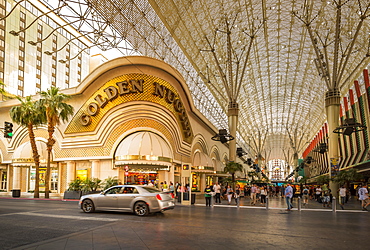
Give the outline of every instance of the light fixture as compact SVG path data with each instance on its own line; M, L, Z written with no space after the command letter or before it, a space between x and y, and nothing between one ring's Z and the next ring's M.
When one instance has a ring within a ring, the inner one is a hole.
M365 130L367 127L361 124L356 122L355 118L348 118L344 120L343 125L339 126L332 132L335 133L341 134L349 136L350 135L354 132L359 132Z
M221 141L222 144L223 142L223 144L229 141L234 140L234 137L232 135L228 134L226 129L220 129L218 134L217 134L211 138L212 140L217 141Z
M247 154L248 153L244 152L242 148L240 146L238 149L237 147L236 153L238 157L242 157L242 156Z
M312 151L317 152L321 153L319 154L325 154L323 153L327 152L327 150L328 148L326 143L320 143L318 148Z

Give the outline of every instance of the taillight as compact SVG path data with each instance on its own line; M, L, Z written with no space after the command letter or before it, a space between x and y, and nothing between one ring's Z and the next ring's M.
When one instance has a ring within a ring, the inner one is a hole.
M175 198L174 194L172 193L170 193L172 198Z
M158 195L157 193L156 197L158 200L162 200L162 198L159 193Z

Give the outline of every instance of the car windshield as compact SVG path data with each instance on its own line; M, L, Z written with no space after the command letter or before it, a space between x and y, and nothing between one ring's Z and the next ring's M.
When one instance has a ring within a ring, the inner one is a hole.
M161 192L161 191L155 188L151 187L142 187L142 188L150 193L156 193Z

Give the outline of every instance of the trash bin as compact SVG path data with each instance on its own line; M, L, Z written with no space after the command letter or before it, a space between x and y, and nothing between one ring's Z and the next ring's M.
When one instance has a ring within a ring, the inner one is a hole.
M19 198L21 194L21 190L17 189L13 189L15 190L12 190L12 197L15 198Z
M195 204L196 196L195 192L194 194L193 192L191 195L191 203L192 205Z

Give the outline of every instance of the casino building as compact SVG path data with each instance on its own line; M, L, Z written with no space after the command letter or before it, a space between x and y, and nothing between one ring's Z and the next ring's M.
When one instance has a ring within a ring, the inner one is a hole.
M228 159L228 148L222 143L210 139L218 130L194 107L187 85L181 75L171 66L156 59L140 56L131 56L114 59L98 66L77 86L62 91L73 97L67 102L74 107L74 115L68 122L57 127L54 137L56 141L52 154L52 166L51 189L53 193L60 194L66 190L68 183L75 179L96 178L103 180L110 177L116 177L123 183L146 184L150 181L155 183L168 182L191 183L193 190L203 190L206 184L218 181L218 176L226 176L222 172L225 163ZM1 138L0 145L1 163L0 167L1 179L1 190L9 192L14 189L19 189L23 192L32 192L35 186L35 170L27 130L14 123L14 136L10 139ZM41 156L40 187L42 191L47 156L46 149L47 127L37 127L35 131L38 150ZM12 99L2 103L0 110L1 120L11 121L9 111L12 106L19 104L18 100Z

